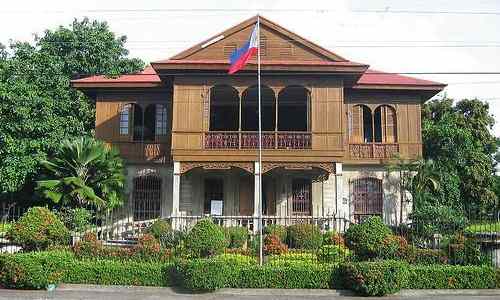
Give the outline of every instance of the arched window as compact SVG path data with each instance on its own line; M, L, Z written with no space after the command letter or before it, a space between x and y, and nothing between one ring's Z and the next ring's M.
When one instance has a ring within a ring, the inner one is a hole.
M258 90L257 86L251 86L243 92L241 103L242 108L241 111L241 127L242 131L258 131ZM262 131L274 131L275 129L276 112L274 91L270 88L266 86L261 86L261 99L262 121Z
M129 134L130 120L130 111L132 107L132 105L131 104L127 104L122 107L120 111L119 124L119 134L122 135L127 135Z
M309 91L305 88L301 86L288 86L279 93L278 100L278 131L310 131L310 111L309 107L310 99Z
M374 130L375 138L375 142L388 143L393 143L397 142L396 110L390 106L386 105L382 105L377 107L374 113L374 122L375 126Z
M218 85L210 88L210 131L237 131L239 127L239 98L238 91L231 86L223 85Z
M166 105L160 104L156 104L156 127L155 132L156 130L156 135L166 135L167 133L167 109Z
M383 197L382 180L377 178L368 177L366 178L359 178L351 181L350 185L354 208L354 215L356 222L362 221L365 217L376 215L382 216L383 208Z
M133 192L134 214L134 220L138 221L155 219L160 216L161 198L162 191L161 187L162 179L153 175L148 175L134 178L133 183Z
M373 142L373 121L372 114L370 108L365 105L355 105L352 109L350 121L350 141L356 143L368 143Z

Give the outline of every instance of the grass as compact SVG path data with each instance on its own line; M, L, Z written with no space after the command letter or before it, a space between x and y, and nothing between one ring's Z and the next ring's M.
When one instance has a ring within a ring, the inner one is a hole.
M465 232L470 233L488 233L493 232L497 233L500 232L500 222L497 222L493 223L484 223L472 224L467 227L466 226Z

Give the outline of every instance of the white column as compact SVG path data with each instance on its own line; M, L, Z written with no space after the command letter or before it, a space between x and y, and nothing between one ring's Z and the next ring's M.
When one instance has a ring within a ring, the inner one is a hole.
M181 178L180 169L180 162L174 162L173 175L172 197L172 206L171 217L173 217L172 222L172 227L177 229L179 223L177 219L174 218L178 216L179 216L180 191L180 176Z
M342 167L343 167L342 163L337 162L335 165L335 182L336 198L335 196L336 205L337 230L342 231L345 227L343 219L349 219L349 210L348 199L344 199L343 186L344 186L343 181L343 172Z
M259 173L260 169L259 166L259 162L254 162L254 214L253 212L254 220L254 233L258 233L258 226L255 226L260 222L258 222L260 203L260 183L259 185L260 178Z

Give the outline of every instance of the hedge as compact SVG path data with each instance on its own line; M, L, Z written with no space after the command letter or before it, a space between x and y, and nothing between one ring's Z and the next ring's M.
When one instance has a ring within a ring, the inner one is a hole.
M30 289L43 289L49 284L67 283L88 284L119 285L168 286L172 285L173 263L129 261L103 260L96 259L90 260L77 260L72 253L67 251L49 251L45 252L35 252L11 255L0 255L0 285L7 288Z
M407 285L404 287L410 289L481 289L494 288L496 284L495 272L494 269L488 266L463 266L441 265L431 265L427 266L412 266L409 268Z
M297 263L284 262L283 264L275 264L260 266L251 262L240 262L229 264L225 261L217 258L209 259L197 259L184 262L178 265L177 270L181 275L183 287L190 290L200 290L205 291L215 290L221 288L274 288L297 289L303 288L314 289L324 289L336 287L340 287L340 283L336 279L339 275L338 268L328 265L319 265L312 263L308 263L301 261Z

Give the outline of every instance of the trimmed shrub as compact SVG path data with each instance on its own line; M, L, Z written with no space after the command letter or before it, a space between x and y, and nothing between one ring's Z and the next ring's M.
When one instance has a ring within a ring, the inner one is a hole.
M448 254L449 262L450 264L459 265L479 265L486 264L489 262L488 258L483 255L480 250L480 245L476 239L472 238L465 238L462 234L458 234L444 239L441 245L444 251Z
M350 257L351 253L350 253L349 249L339 245L322 245L317 254L318 261L321 263L338 263L343 262Z
M319 228L312 224L296 224L288 227L287 235L288 245L290 248L309 249L318 249L322 244L323 237Z
M57 284L63 281L65 271L73 266L74 261L72 252L62 251L53 251L49 252L36 252L13 254L0 255L0 285L5 288L30 289L44 289L50 284Z
M287 238L287 229L285 226L276 224L272 224L267 226L264 228L264 234L269 235L275 235L279 238L281 242L285 243Z
M68 244L70 239L70 235L69 231L55 214L46 208L42 207L32 207L11 227L8 233L9 239L14 243L21 246L24 251L44 250L51 245L61 245Z
M172 277L174 266L172 263L126 261L104 260L76 260L68 269L64 275L63 279L63 283L86 284L113 285L128 285L151 286L171 286L173 283Z
M408 250L408 243L405 238L395 235L389 235L383 239L382 243L378 249L377 258L388 259L403 259L407 256Z
M269 266L276 266L280 267L284 266L311 265L311 264L316 265L318 260L316 254L312 253L287 253L285 254L277 255L273 255L269 256L266 265Z
M168 235L172 230L170 223L164 220L160 219L159 219L152 223L146 231L159 241L161 240L163 236Z
M409 246L406 255L405 260L407 260L410 264L423 265L443 264L447 263L448 259L444 252L439 249L427 249L417 248L413 246Z
M223 233L220 227L215 224L209 219L204 219L195 224L195 225L188 234L185 240L185 245L188 251L195 257L206 257L214 255L221 254L225 247L227 242Z
M277 266L265 265L261 267L252 262L240 262L228 264L216 257L208 259L197 259L181 263L178 267L179 274L182 274L182 282L184 287L190 290L199 290L203 291L220 289L221 288L290 288L331 288L337 274L337 269L329 267L306 263L283 265Z
M488 266L462 266L440 265L430 265L428 266L410 266L408 273L408 280L405 288L412 289L479 289L494 288L496 284L495 277L495 273L494 269Z
M236 248L242 248L246 246L249 234L247 229L243 227L229 227L225 229L227 233L226 239L227 238L229 242L229 248L235 249Z
M288 249L287 245L283 244L277 235L266 235L264 239L264 243L263 252L267 255L279 255L287 252L289 250Z
M334 231L330 231L323 233L323 245L334 245L345 246L345 242L344 239L341 234L338 233Z
M156 238L150 234L146 234L140 237L139 237L137 245L133 249L133 255L137 258L145 260L159 260L162 253L161 249L160 244Z
M407 285L408 275L408 266L405 262L389 260L385 261L363 262L344 264L341 271L346 276L345 280L346 285L352 290L361 295L368 296L383 296L389 294L394 294Z
M393 232L385 225L380 217L376 216L377 217L371 217L360 224L352 224L348 229L345 234L346 243L349 249L353 250L356 256L360 259L364 260L376 258L379 253L379 248L383 246L383 241Z
M160 245L164 248L173 249L181 246L182 242L184 241L187 234L187 232L182 230L170 230L161 235L159 239Z

